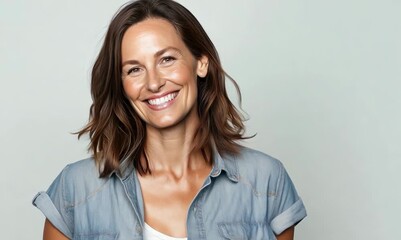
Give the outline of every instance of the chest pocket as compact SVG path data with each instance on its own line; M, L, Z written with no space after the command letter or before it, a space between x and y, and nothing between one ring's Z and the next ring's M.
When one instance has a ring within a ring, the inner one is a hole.
M74 236L73 240L117 240L118 238L118 234L102 233L95 233L93 234L79 234L75 236Z
M228 240L257 240L261 239L266 240L276 240L276 238L270 227L265 223L259 223L237 222L232 223L218 223L218 228L221 239Z

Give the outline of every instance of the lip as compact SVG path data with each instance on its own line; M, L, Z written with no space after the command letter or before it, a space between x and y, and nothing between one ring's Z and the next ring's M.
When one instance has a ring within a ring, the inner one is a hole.
M179 91L172 91L174 92L170 92L163 94L155 96L153 96L149 98L144 101L147 105L150 108L154 110L162 110L168 107L174 103L179 93Z

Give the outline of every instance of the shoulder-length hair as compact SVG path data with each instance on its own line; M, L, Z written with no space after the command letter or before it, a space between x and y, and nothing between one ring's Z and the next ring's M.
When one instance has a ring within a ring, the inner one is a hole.
M181 38L195 58L199 59L203 55L208 57L209 61L208 72L206 76L198 79L198 113L200 120L200 125L195 135L194 150L201 150L205 157L206 149L209 153L213 145L220 154L235 154L239 152L240 144L236 141L243 139L244 127L243 118L229 99L225 86L225 76L231 79L241 100L241 96L238 86L223 70L216 50L212 42L200 24L190 11L178 3L170 0L139 0L127 4L121 8L111 21L102 47L92 70L91 85L91 93L93 102L90 109L89 123L77 133L79 138L84 134L89 134L90 140L89 149L93 154L95 161L102 166L99 177L106 177L114 171L119 169L120 163L127 158L133 161L135 167L140 174L150 173L149 165L147 159L143 165L140 159L144 151L144 144L146 136L146 127L144 121L140 118L131 105L123 90L122 81L121 45L124 34L129 27L148 18L159 18L169 21L176 29ZM210 162L210 158L205 159Z

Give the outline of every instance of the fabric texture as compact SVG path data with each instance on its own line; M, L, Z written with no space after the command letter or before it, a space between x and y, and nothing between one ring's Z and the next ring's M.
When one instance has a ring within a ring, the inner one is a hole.
M244 147L239 154L234 156L228 155L220 156L216 150L213 155L213 167L203 186L193 200L188 210L187 225L188 239L276 239L275 236L305 218L306 212L303 202L298 195L292 182L281 162L261 152ZM66 166L54 181L46 192L40 192L33 198L33 204L40 209L52 224L70 239L143 239L144 225L144 210L140 185L132 162L126 160L122 162L120 170L113 173L108 178L99 178L99 172L94 160L90 158Z

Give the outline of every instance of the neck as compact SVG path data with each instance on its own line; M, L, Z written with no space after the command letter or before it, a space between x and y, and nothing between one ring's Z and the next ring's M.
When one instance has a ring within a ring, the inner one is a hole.
M197 118L193 121L184 121L183 123L173 127L164 129L157 129L147 125L147 134L145 146L145 153L149 163L150 170L153 172L169 172L175 175L181 176L188 172L205 166L206 162L201 152L199 151L193 151L194 143L194 138L199 125L199 119Z

